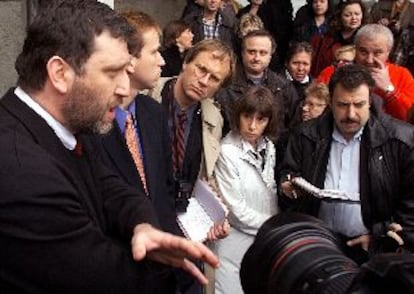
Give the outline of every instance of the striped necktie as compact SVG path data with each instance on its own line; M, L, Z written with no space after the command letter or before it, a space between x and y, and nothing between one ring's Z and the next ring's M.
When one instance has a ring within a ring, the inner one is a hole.
M178 114L177 118L178 118L176 127L175 132L175 144L173 160L174 172L176 173L180 171L181 171L183 163L185 152L185 131L188 120L187 116L186 111L182 111Z

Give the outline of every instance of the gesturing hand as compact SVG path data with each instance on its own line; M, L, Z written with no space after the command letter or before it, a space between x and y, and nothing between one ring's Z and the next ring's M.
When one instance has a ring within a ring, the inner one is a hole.
M161 231L148 224L140 224L135 227L131 243L133 257L136 261L140 261L146 257L150 259L164 264L183 269L193 275L201 284L207 284L208 280L204 275L188 258L198 259L207 263L215 269L219 263L218 259L206 246L201 243L190 241L184 238Z

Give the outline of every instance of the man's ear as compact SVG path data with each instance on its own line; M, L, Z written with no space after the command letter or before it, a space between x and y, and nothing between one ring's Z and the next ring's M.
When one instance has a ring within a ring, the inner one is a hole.
M62 94L67 94L73 83L75 78L75 73L72 67L62 58L58 56L52 56L49 60L46 66L49 80L51 84L52 84L56 91L60 92Z

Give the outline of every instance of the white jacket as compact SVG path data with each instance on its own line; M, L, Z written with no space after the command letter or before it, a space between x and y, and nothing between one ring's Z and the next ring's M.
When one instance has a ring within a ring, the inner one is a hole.
M255 235L259 227L271 216L278 212L276 193L276 185L274 177L275 159L276 155L274 146L272 142L266 138L259 142L257 152L254 151L250 144L246 142L237 133L231 132L222 140L220 154L215 169L215 174L220 193L229 209L229 222L234 228L251 235ZM262 170L261 150L265 150L264 167Z

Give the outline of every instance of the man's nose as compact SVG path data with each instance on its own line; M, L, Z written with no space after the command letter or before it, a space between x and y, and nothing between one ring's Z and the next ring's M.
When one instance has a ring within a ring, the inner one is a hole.
M122 97L120 98L126 97L130 95L130 80L127 72L129 71L127 70L125 70L118 80L117 83L115 90L115 93L116 95Z
M367 55L367 62L371 64L375 63L374 62L374 55L370 53Z
M349 119L354 119L356 115L355 107L351 105L350 107L349 105L348 112L347 114Z
M164 59L160 53L159 51L158 53L158 57L159 63L158 63L160 67L164 66L166 63Z
M208 73L199 78L199 82L204 86L207 86L208 84L208 82L210 78L210 73Z

